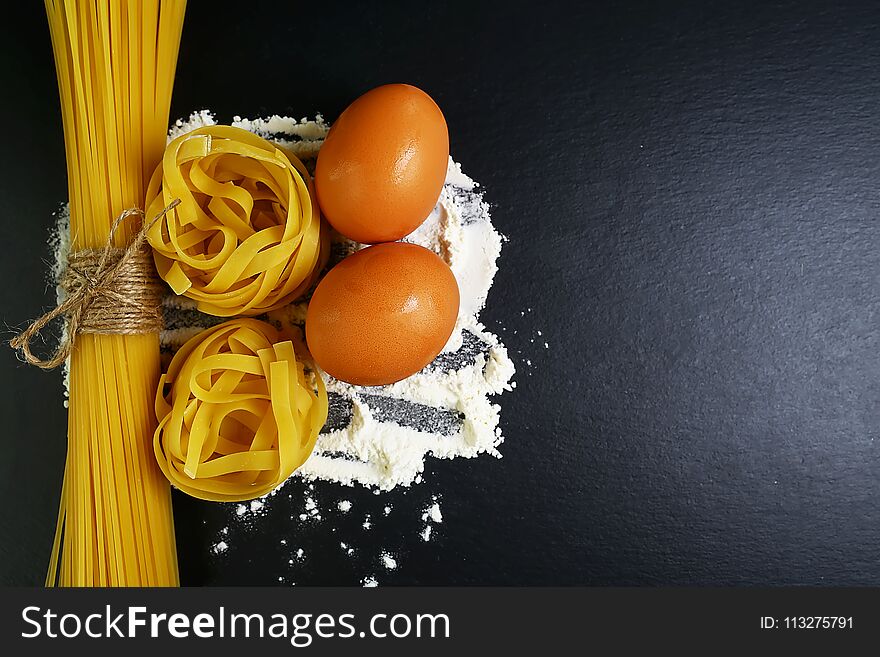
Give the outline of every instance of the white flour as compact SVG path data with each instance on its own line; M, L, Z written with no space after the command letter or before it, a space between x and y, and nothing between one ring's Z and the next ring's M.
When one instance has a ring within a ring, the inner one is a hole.
M395 570L397 567L397 562L395 558L390 554L384 551L381 556L382 562L384 567L388 570Z
M363 508L348 498L336 498L336 493L343 492L330 482L322 482L323 494L334 498L319 500L315 483L300 482L295 482L301 491L264 498L267 503L256 508L249 504L229 504L228 525L217 531L209 551L218 563L222 563L232 554L234 558L241 548L250 549L253 535L260 532L268 514L289 514L291 524L289 538L280 538L283 568L287 571L277 581L293 586L302 577L313 577L316 572L314 558L326 560L328 540L333 534L340 555L355 568L356 581L365 586L378 586L381 579L397 571L410 551L407 535L400 535L400 527L412 526L412 538L428 544L436 539L443 520L440 495L429 494L413 504L407 502L407 490L399 490L400 500L409 510L395 520L394 533L388 533L387 526L381 531L382 542L378 545L365 533L372 528L371 514L359 515ZM372 495L361 495L360 505L370 505L381 522L391 514L392 506L381 501L374 505ZM303 540L314 546L311 560L301 546ZM351 516L365 518L361 525L345 520ZM286 504L274 501L280 498L288 500ZM298 510L306 510L295 521ZM326 510L326 518L320 514L322 508Z
M438 502L434 499L433 504L425 510L422 516L422 521L429 521L436 523L442 523L443 520L441 510Z

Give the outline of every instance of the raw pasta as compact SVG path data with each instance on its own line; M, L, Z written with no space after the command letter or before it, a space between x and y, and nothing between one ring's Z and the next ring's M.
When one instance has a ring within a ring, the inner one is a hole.
M169 485L156 464L148 444L156 423L150 404L160 372L158 335L82 334L78 336L70 360L70 389L67 457L55 536L46 584L69 586L177 586L178 573ZM113 220L124 211L143 204L146 179L161 158L165 143L171 94L185 8L184 0L45 0L59 84L69 187L72 251L104 247ZM113 235L116 246L125 246L138 226L124 225Z
M195 497L215 501L241 501L264 495L285 481L310 455L328 412L327 394L321 376L307 377L303 364L297 360L292 341L268 323L241 317L202 332L185 343L175 355L166 374L161 377L156 399L156 413L159 423L154 438L154 450L161 469L174 486Z
M328 231L322 224L309 173L296 157L248 131L228 126L208 126L179 137L168 146L161 165L156 169L147 191L147 214L152 217L176 197L182 202L151 228L147 236L153 248L157 271L176 293L196 300L201 311L218 316L257 315L286 305L307 291L326 262L329 242Z

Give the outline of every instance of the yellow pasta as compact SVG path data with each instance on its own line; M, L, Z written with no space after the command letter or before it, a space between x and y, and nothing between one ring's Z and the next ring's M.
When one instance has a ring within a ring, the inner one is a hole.
M147 193L147 214L152 217L176 197L182 202L149 230L148 239L153 248L157 271L175 292L196 300L201 311L218 316L257 315L286 305L307 291L326 262L329 235L322 224L309 173L297 158L248 131L228 126L208 126L178 137L168 146L162 162L153 175Z
M167 586L179 584L169 486L156 464L148 441L156 425L151 403L160 371L158 335L79 334L70 359L70 388L67 461L47 584L70 586ZM104 246L114 218L130 207L142 207L147 178L159 161L165 145L171 94L185 7L184 0L45 0L59 84L69 185L72 251ZM137 227L126 225L113 236L116 246L127 244Z
M168 371L160 380L155 409L159 424L154 437L154 450L161 469L174 486L195 497L215 501L243 501L266 494L285 481L310 455L328 412L327 394L321 376L314 376L317 393L309 382L302 363L297 361L293 343L271 325L255 319L240 318L232 320L202 332L183 345L173 358Z

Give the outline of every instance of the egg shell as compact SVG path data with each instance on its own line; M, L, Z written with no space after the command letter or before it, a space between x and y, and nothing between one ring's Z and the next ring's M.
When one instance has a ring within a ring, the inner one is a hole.
M323 214L335 229L347 237L362 243L374 243L394 241L408 235L424 221L437 202L445 180L449 154L449 139L446 121L439 107L426 93L411 85L393 84L375 88L355 100L335 121L319 153L315 174L316 195Z
M416 245L395 242L368 247L347 257L328 272L316 289L310 301L306 319L306 339L317 365L336 378L356 385L371 386L390 384L414 374L430 363L444 347L454 329L459 307L459 290L455 277L448 265L432 251Z

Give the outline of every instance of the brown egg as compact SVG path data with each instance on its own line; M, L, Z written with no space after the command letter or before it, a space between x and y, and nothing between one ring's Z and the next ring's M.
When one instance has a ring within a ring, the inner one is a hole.
M317 287L309 304L306 321L306 336L309 348L318 365L333 377L353 384L370 386L390 384L416 373L432 361L442 349L452 333L459 309L459 290L455 277L446 263L430 250L412 244L393 242L369 247L347 257L329 271Z
M316 194L323 214L337 231L358 242L371 243L394 241L409 234L423 222L436 204L445 180L449 153L448 129L443 114L431 97L416 87L404 84L392 84L375 88L354 101L335 121L319 153L315 175Z

